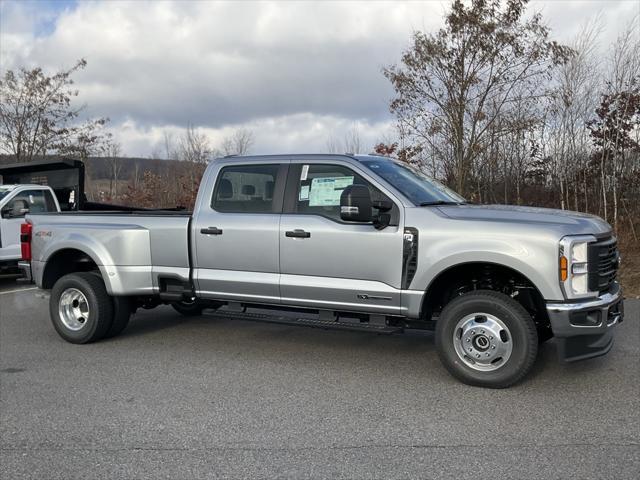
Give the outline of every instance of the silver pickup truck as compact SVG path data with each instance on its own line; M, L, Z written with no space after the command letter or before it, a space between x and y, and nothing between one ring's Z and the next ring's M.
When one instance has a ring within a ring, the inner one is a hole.
M50 314L55 329L67 342L86 343L120 334L137 308L169 304L184 315L200 315L204 309L219 309L236 318L267 318L246 309L291 310L273 317L325 328L368 329L380 334L433 329L439 358L450 373L465 383L494 388L506 387L522 379L534 365L539 343L555 337L560 358L568 362L606 354L612 346L614 326L624 318L621 291L615 277L620 259L610 225L588 214L528 207L472 205L452 191L409 166L384 157L351 155L285 155L222 158L211 162L203 177L193 213L169 211L77 212L28 215L22 230L23 270L40 288L50 290Z

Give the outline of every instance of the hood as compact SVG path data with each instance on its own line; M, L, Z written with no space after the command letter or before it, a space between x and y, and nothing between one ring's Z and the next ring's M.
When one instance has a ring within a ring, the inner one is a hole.
M564 234L603 234L611 231L610 225L600 218L596 216L584 213L555 209L505 205L453 205L438 207L439 211L448 218L460 220L485 221L503 223L514 223L540 226L563 230Z

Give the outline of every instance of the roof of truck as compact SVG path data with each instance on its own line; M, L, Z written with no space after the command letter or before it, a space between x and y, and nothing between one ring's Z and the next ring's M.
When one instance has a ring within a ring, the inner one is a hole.
M49 187L45 185L35 184L0 184L0 189L7 190L13 190L19 187L38 188L47 188Z
M228 155L220 158L227 160L237 160L242 161L248 159L267 159L271 160L279 158L301 158L318 159L332 157L332 158L339 157L343 157L359 161L378 159L379 160L386 160L393 161L393 159L389 157L380 155L374 153L370 154L360 154L346 153L342 154L324 153L307 153L303 154L271 154L249 155Z

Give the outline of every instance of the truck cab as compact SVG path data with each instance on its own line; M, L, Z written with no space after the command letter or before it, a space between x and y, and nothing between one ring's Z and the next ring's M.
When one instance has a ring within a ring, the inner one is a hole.
M16 267L18 262L21 258L20 233L20 227L28 213L60 212L60 206L52 189L48 186L33 184L11 184L9 185L0 185L0 269L5 269Z

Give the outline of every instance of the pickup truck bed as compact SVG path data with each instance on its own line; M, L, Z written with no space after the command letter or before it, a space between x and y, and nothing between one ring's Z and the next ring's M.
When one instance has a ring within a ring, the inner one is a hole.
M107 291L112 295L153 295L159 292L158 277L173 278L180 282L188 282L190 269L189 252L189 230L191 211L167 211L93 212L75 211L55 214L30 215L30 219L40 226L39 233L32 239L33 249L38 255L32 259L32 275L37 284L48 282L43 277L45 260L56 262L55 255L64 258L64 249L81 249L97 264L106 281ZM49 234L55 228L55 243L53 243ZM53 247L57 251L50 259Z

